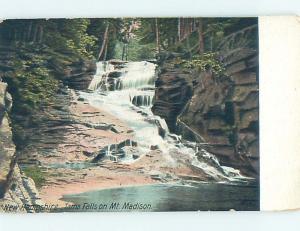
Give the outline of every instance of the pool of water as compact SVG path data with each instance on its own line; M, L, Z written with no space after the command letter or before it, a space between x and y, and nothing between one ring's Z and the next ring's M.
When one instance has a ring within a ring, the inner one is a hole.
M192 186L188 185L160 184L140 186L115 188L86 192L79 194L74 194L64 195L62 200L73 203L73 207L64 208L63 211L91 212L95 212L138 211L196 211L200 210L205 211L209 210L218 211L229 210L231 209L248 211L259 210L259 192L258 188L255 184L249 185L237 185L218 183L197 183Z

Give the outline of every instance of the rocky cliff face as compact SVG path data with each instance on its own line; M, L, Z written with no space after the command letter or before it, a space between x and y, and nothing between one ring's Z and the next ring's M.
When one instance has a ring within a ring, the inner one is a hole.
M96 71L96 64L94 60L78 59L73 60L66 55L55 53L47 53L50 51L41 49L37 51L23 48L17 49L11 45L6 47L0 47L0 75L8 84L8 90L11 91L15 106L12 111L12 118L15 132L14 139L17 145L17 149L24 151L24 148L37 140L42 142L41 148L46 149L52 143L57 143L61 139L63 131L62 127L72 123L69 107L73 98L69 89L82 90L87 89ZM28 69L21 68L15 63L26 63L22 66L31 65ZM46 70L46 79L39 80ZM41 83L48 81L50 85L44 84L41 88ZM34 107L31 99L36 102ZM48 92L52 92L50 98ZM22 91L18 90L22 87ZM55 136L58 132L59 136ZM55 137L59 137L57 141Z
M154 102L152 110L155 114L165 119L171 132L175 132L176 130L177 117L182 111L189 100L192 96L193 92L193 86L195 77L195 73L191 71L183 70L175 65L171 62L165 62L162 66L159 72L159 76L155 84L156 85Z
M81 60L74 62L66 62L62 63L57 60L53 59L52 58L49 62L49 66L53 71L55 76L64 83L64 85L68 86L73 89L80 90L86 90L91 82L96 71L96 62L92 60Z
M156 83L157 89L153 108L153 112L166 120L171 130L180 134L186 139L191 140L195 140L204 145L206 149L217 156L222 165L234 167L241 170L244 174L257 177L259 169L258 112L258 56L256 50L246 49L239 49L223 55L223 61L226 71L224 76L216 77L210 71L198 73L181 68L177 68L173 59L167 61L162 65L161 72Z
M22 212L34 212L30 206L43 206L43 202L40 200L39 195L33 180L25 175L23 171L19 168L19 164L39 164L38 156L54 155L59 143L63 143L71 146L70 141L79 142L81 140L74 140L71 135L75 132L79 139L81 137L77 134L83 134L82 142L92 142L91 139L85 139L84 128L89 129L85 121L78 122L74 122L76 115L72 112L73 99L77 98L69 88L80 90L87 89L96 71L96 66L95 61L84 60L70 61L55 57L50 57L43 65L44 68L48 68L49 72L59 83L57 92L51 101L43 104L30 116L21 110L17 110L11 111L12 101L16 102L20 99L19 95L9 94L8 90L14 91L15 86L0 81L0 211ZM15 78L16 72L14 58L16 56L26 59L28 57L34 57L36 53L27 51L23 54L19 51L11 47L0 47L0 80L4 79ZM12 123L16 126L22 128L22 142L14 144L13 140ZM66 133L71 134L68 138L67 143L64 143ZM93 152L92 148L86 152ZM12 115L13 121L9 120Z
M15 146L12 140L12 132L9 123L8 113L11 107L12 100L10 96L7 91L7 84L0 81L0 170L1 168L0 175L0 197L2 197L6 191L7 187L7 180L11 174L11 165L14 165L15 153Z
M11 108L12 103L12 99L10 95L7 91L7 84L0 81L0 211L11 212L34 212L32 210L27 209L31 206L37 205L42 206L43 204L39 197L39 195L32 180L24 175L20 170L16 161L16 152L15 145L12 140L12 131L10 125L8 114Z

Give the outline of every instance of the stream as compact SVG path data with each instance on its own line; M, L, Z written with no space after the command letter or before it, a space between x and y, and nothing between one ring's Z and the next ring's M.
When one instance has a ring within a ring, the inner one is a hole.
M234 185L218 183L197 183L190 185L160 184L129 187L124 187L87 192L79 194L72 194L64 196L63 200L67 202L71 202L79 206L75 208L73 207L65 208L64 211L79 211L83 212L96 211L111 212L120 211L124 212L137 211L142 211L146 212L153 211L212 211L240 210L247 211L259 210L259 194L255 185ZM112 208L111 205L115 203L119 205L117 208ZM93 208L88 206L92 204L97 205Z
M243 176L235 169L220 165L216 157L209 153L199 144L182 140L180 136L170 133L166 123L162 118L153 114L151 110L154 94L156 76L156 64L144 61L120 63L113 65L108 62L97 62L97 72L90 85L88 91L79 93L91 106L98 107L126 123L134 131L134 139L127 144L119 148L118 144L107 146L103 157L119 162L132 163L153 150L160 150L170 165L176 166L179 159L183 160L194 168L198 168L202 170L218 183L198 183L182 185L163 184L106 189L73 195L65 195L62 200L75 203L83 203L100 202L107 203L112 200L122 203L128 201L135 203L141 202L151 204L149 211L207 210L228 210L232 208L238 210L258 210L258 190L256 185L246 183L252 180ZM127 207L122 210L128 211ZM175 155L171 153L180 153Z
M190 162L190 164L198 168L204 169L210 175L215 178L221 176L232 181L243 178L237 170L229 167L221 166L216 158L194 142L182 141L180 136L169 133L166 122L158 116L154 115L151 110L154 95L156 74L156 65L152 63L144 61L132 62L124 63L116 69L113 65L108 62L99 62L97 68L97 72L89 87L90 92L80 92L80 96L87 100L89 104L95 107L99 107L104 110L123 121L134 131L134 142L136 143L135 152L142 156L154 149L158 149L162 151L165 159L176 166L176 160L170 153L179 152L183 158ZM112 153L116 150L111 145L106 152L106 156L110 156L114 154L120 157L118 161L129 162L134 161L132 153L125 150L125 147L115 152L122 152L122 156L117 153ZM201 161L199 161L196 154L201 154ZM160 135L160 130L164 135Z

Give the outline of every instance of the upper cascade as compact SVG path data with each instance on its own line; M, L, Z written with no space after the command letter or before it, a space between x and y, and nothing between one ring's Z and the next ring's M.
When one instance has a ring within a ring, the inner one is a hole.
M140 62L132 62L128 63L126 67L124 68L124 72L120 79L121 84L119 89L137 89L150 87L154 87L154 83L156 75L155 70L156 72L156 66L155 64L144 61Z
M81 92L81 96L86 99L92 106L104 108L109 113L125 122L134 132L134 147L130 144L120 149L119 144L109 145L103 150L104 156L108 157L112 160L116 161L119 159L130 162L135 160L133 154L137 152L139 156L144 155L154 150L159 149L163 154L163 156L173 167L178 163L174 160L179 158L192 166L203 170L209 175L217 179L241 180L243 178L237 170L220 165L217 159L203 148L199 143L182 140L180 136L170 133L166 121L158 116L153 114L150 108L153 106L156 75L156 65L145 61L140 62L124 62L116 65L106 62L102 62L98 63L98 70L93 83L94 92ZM102 156L102 152L98 155ZM175 157L172 153L176 153Z
M121 67L118 65L114 65L108 61L102 61L97 63L97 72L93 79L88 88L89 90L94 91L98 89L104 91L126 90L127 89L135 90L153 89L156 76L156 65L152 63L144 61L138 62L126 62L122 63Z
M102 61L104 62L98 62L97 65L97 69L96 73L89 86L88 89L94 91L99 88L103 77L107 77L107 76L110 72L114 70L114 66L107 61Z

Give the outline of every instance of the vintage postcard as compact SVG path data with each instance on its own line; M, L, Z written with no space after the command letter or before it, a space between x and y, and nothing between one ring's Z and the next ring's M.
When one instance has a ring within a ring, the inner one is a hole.
M64 19L2 19L0 26L0 211L28 213L49 212L100 212L199 211L260 210L259 77L258 18L205 18L86 18Z

